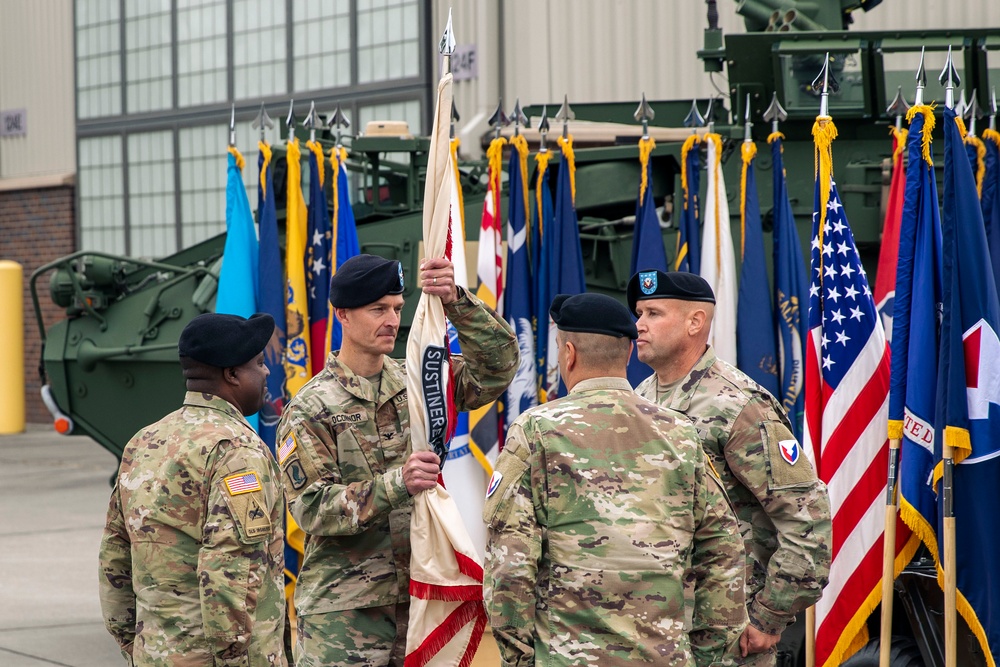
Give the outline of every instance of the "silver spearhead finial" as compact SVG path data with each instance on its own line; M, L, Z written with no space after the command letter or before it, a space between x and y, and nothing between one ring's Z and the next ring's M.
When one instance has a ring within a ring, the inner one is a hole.
M340 104L338 104L333 114L328 119L326 125L330 129L335 133L336 141L336 146L339 148L341 144L342 129L350 127L350 122L343 112Z
M521 109L519 102L519 98L516 98L515 105L510 119L514 124L514 136L519 135L521 125L526 128L530 128L527 118Z
M288 130L288 135L287 139L290 143L295 137L295 127L296 119L294 113L294 100L290 100L290 104L288 114L286 118L286 126Z
M694 128L705 127L705 120L697 106L696 100L692 100L691 108L688 113L683 122L685 127Z
M910 107L902 93L901 86L899 86L895 97L886 110L887 115L895 118L895 125L897 130L902 129L902 121Z
M914 105L924 105L923 95L927 82L926 71L924 62L925 54L925 48L922 46L920 60L918 69L915 77L916 81L916 89Z
M978 106L977 97L977 90L973 89L968 102L965 108L965 117L968 123L968 136L976 136L977 120L983 117L983 110Z
M540 139L539 152L542 153L548 152L546 136L550 128L550 127L547 115L547 106L543 104L543 108L539 123L537 128L540 134Z
M707 127L708 133L714 133L714 109L716 97L714 96L709 99L709 102L705 116L705 120Z
M830 70L831 61L829 52L827 52L824 59L823 68L811 84L812 90L820 90L820 116L829 116L829 97L831 92L837 92L839 89L839 84L833 76Z
M262 143L266 140L265 131L274 127L274 123L267 113L263 101L257 115L251 123L252 128L260 130L260 139Z
M447 25L439 44L439 51L444 57L444 61L443 68L445 72L451 72L451 57L455 50L456 46L452 25L452 11L450 7L449 9Z
M787 113L780 104L776 91L772 95L772 99L770 104L763 114L763 120L771 122L771 132L776 134L779 130L779 123L787 119Z
M229 130L230 128L229 141L229 146L235 146L236 142L235 110L235 103L233 103L231 109L231 116Z
M955 106L955 99L954 94L955 88L961 84L961 80L954 65L952 51L952 47L949 46L946 62L942 71L939 77L939 81L945 89L945 106L953 110Z
M642 95L640 104L634 113L635 120L641 122L642 126L642 139L649 139L648 126L649 121L655 117L655 113L648 103L644 93Z
M954 108L957 117L965 118L965 113L967 106L966 98L966 94L964 88L960 92L959 99Z
M498 101L498 105L494 113L490 118L488 122L494 129L495 134L494 138L500 138L502 128L510 124L510 120L503 111L502 98Z
M568 121L575 119L575 115L568 103L568 95L564 95L564 101L562 105L555 116L555 120L562 122L562 136L564 140L568 137Z
M989 129L996 131L996 119L998 106L997 105L996 89L994 85L991 92L991 99L989 113Z
M744 124L744 143L752 143L751 129L753 125L751 121L750 94L747 92L745 105Z
M311 102L309 111L302 123L302 126L310 131L310 141L315 142L316 128L322 126L316 111L315 103Z

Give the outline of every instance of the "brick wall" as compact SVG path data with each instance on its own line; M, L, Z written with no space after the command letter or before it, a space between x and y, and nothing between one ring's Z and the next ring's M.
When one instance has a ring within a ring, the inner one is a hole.
M37 267L75 251L75 237L74 186L62 186L38 189L0 192L0 258L19 262L24 267L24 319L26 418L29 423L51 423L51 417L39 397L41 384L38 371L41 343L33 309L29 288L29 277ZM65 316L64 310L52 303L48 295L48 275L39 280L39 301L47 327Z

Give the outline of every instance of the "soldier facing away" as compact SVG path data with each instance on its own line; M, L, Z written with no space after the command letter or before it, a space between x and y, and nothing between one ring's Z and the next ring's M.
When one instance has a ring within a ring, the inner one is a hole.
M270 452L243 417L257 412L263 404L268 373L262 357L275 325L270 315L258 314L248 318L210 313L196 316L184 329L177 344L188 393L181 408L142 430L125 446L100 549L100 593L104 622L130 665L173 667L283 667L287 664L284 642L283 538L284 498L277 467Z
M360 254L345 262L331 281L330 300L343 331L342 349L328 357L326 367L299 391L286 408L278 427L278 458L288 496L290 512L306 534L305 553L294 596L298 631L297 667L352 664L403 666L409 610L410 525L413 495L436 485L441 462L433 451L412 452L404 364L388 357L395 344L403 301L403 276L401 262ZM511 328L481 301L455 284L453 264L441 257L424 260L420 276L423 292L441 297L447 316L457 330L463 354L451 357L452 388L458 409L467 410L489 403L503 392L519 365L517 343Z
M527 411L512 424L489 486L484 516L489 528L484 585L490 622L505 666L593 664L603 667L643 663L687 667L731 664L746 617L743 574L744 554L735 516L719 481L698 444L698 434L682 415L660 407L634 393L625 376L636 328L626 308L611 297L595 294L555 297L550 312L556 324L560 372L570 394ZM686 625L685 585L693 591L693 625Z
M637 357L656 371L635 390L650 400L686 415L697 429L704 449L719 473L737 513L746 548L747 603L750 622L740 640L741 665L775 666L776 646L785 627L794 621L795 615L818 601L828 580L832 549L830 508L827 490L792 434L787 417L776 399L742 372L718 358L707 342L714 312L715 297L709 284L698 275L682 272L641 271L631 278L626 292L630 308L638 318Z

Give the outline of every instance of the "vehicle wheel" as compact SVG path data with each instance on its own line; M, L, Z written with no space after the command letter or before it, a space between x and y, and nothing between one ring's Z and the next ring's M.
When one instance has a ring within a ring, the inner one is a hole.
M903 636L893 636L891 641L890 662L891 667L924 667L924 663L917 645L911 638ZM843 664L842 667L878 667L879 663L881 643L879 639L873 639Z

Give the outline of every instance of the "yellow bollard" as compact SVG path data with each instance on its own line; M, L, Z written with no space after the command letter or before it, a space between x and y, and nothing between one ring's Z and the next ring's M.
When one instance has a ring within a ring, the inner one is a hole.
M0 370L0 434L10 434L23 432L25 428L24 343L23 332L23 267L14 261L0 260Z

